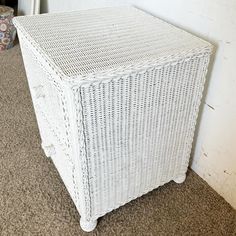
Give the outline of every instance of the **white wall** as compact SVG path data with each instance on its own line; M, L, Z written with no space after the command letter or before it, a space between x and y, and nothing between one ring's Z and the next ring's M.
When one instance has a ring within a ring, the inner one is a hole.
M69 0L65 1L61 0L42 0L42 10L45 12L67 11L71 10L93 8L107 6L112 6L132 4L187 30L208 40L217 46L217 51L214 62L211 66L207 86L206 95L203 100L202 113L199 120L199 125L194 144L192 168L197 173L204 179L236 209L236 67L236 0L230 0L144 0L102 0L98 1L94 0Z
M40 0L18 0L18 15L28 15L39 14L40 8Z

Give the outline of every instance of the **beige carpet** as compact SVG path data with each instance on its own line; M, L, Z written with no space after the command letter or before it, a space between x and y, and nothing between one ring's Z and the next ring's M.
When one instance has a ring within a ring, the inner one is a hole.
M40 147L40 140L26 79L19 44L12 49L0 54L0 182L0 236L17 235L88 235L82 232L79 225L79 216L52 162L46 158ZM108 214L100 219L96 230L89 235L236 235L236 212L214 191L200 178L194 172L189 171L186 182L180 186L172 182Z

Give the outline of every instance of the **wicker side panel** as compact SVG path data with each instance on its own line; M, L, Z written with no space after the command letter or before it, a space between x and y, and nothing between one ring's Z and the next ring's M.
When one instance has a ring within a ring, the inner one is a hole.
M22 53L26 71L29 86L33 103L41 138L42 142L45 146L49 145L53 145L55 149L55 155L51 156L54 163L57 168L62 179L65 185L76 205L78 209L79 195L76 185L75 176L75 169L74 162L71 155L71 146L70 127L66 99L60 85L54 81L50 74L45 70L38 57L31 49L24 37L19 33Z
M88 210L90 219L95 219L137 197L185 173L188 165L195 125L205 80L205 75L210 55L201 55L161 67L150 69L140 73L109 80L105 80L80 87L81 102L83 113L83 120L86 151L86 166L89 190L90 205Z

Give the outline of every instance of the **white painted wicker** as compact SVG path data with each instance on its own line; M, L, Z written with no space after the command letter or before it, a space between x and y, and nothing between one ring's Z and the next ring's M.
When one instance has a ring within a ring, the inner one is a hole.
M42 145L47 156L51 156L81 216L81 227L86 231L92 231L96 226L96 220L108 212L126 203L171 180L178 182L184 181L189 159L197 115L204 84L209 58L212 48L210 44L186 32L132 7L120 7L41 15L14 18L14 23L17 28L30 89L42 140Z

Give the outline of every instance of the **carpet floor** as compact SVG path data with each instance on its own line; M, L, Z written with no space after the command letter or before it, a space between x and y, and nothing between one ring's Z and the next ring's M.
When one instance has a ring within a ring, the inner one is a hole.
M0 232L0 236L23 235L103 235L212 235L236 235L236 211L221 197L190 169L186 181L180 185L171 182L145 195L106 215L100 219L97 228L91 233L85 233L80 229L79 222L80 217L51 160L46 158L40 146L40 139L29 92L19 45L7 51L0 53Z

